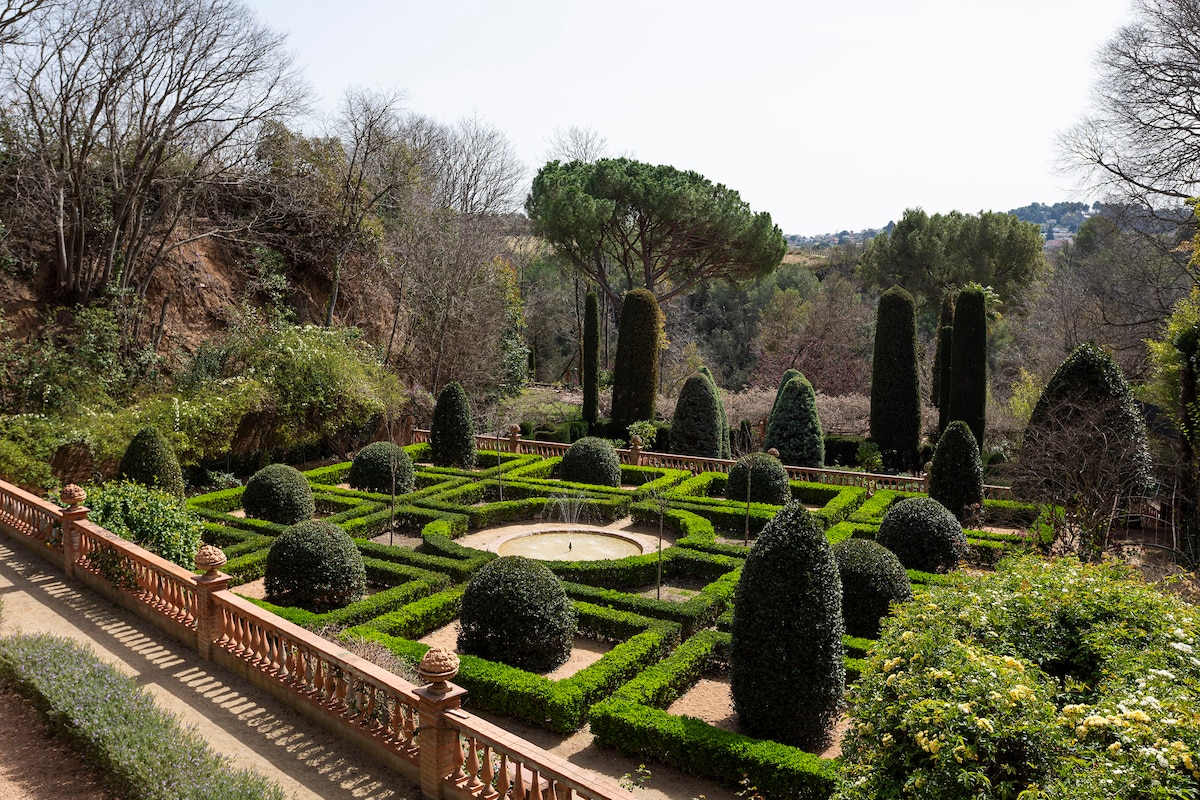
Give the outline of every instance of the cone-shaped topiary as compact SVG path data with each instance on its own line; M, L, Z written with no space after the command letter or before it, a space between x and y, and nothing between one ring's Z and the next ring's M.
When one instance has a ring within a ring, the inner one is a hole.
M912 600L911 582L904 567L894 553L876 542L867 539L851 538L837 543L833 548L843 589L842 605L846 631L848 635L875 639L879 634L881 620L888 614L891 603Z
M975 437L978 448L982 451L986 420L987 388L987 333L986 298L982 288L963 289L956 300L952 337L948 421L962 420L967 423Z
M728 459L732 457L732 435L720 389L711 370L706 366L700 366L698 372L710 381L715 395L720 418L722 437L720 458Z
M582 386L583 392L582 418L590 427L595 425L599 412L600 323L597 294L589 291L586 297L583 336Z
M351 488L388 494L393 492L397 495L406 494L412 491L414 486L414 471L411 458L403 448L390 441L382 441L369 444L357 453L354 458L347 477L347 482Z
M929 478L929 496L950 510L960 522L964 521L968 507L977 504L982 508L983 496L983 471L979 452L974 435L968 425L960 419L950 423L940 437L932 460Z
M768 427L770 422L770 418L774 415L775 411L778 407L785 388L789 381L798 377L802 378L806 377L798 370L790 367L783 375L778 385L776 394L774 398L771 411L768 420Z
M751 453L738 460L731 470L726 485L725 496L728 500L745 502L747 498L747 479L749 478L750 501L781 505L786 504L791 499L790 484L786 470L778 459L766 453Z
M874 348L870 412L870 431L872 439L879 446L886 468L894 470L910 469L915 466L920 438L921 418L914 303L912 296L901 287L894 286L882 295L879 300Z
M671 445L673 453L710 458L722 458L724 433L721 422L720 402L711 379L699 373L689 377L680 392L676 405L671 428Z
M264 586L267 600L278 605L295 606L319 612L344 606L363 598L366 592L366 575L362 558L350 536L338 526L322 520L306 520L291 527L272 542L265 565Z
M831 729L839 714L844 687L842 591L836 563L821 522L795 502L785 507L763 528L747 558L735 592L730 659L731 691L741 733L817 752L829 741Z
M170 444L156 427L148 425L139 430L127 447L120 461L118 472L118 479L131 481L162 490L180 499L184 497L185 487L179 462Z
M242 498L243 507L247 516L286 525L292 525L311 518L315 512L315 504L310 486L301 472L290 465L272 464L261 469L248 479Z
M621 467L618 454L610 441L596 437L585 437L574 442L564 455L558 469L559 478L566 481L617 487L621 482Z
M954 569L967 552L967 542L960 523L949 510L933 499L926 497L912 497L894 504L886 513L880 525L876 541L896 554L905 568L934 573L947 572Z
M636 289L626 293L622 305L613 377L611 420L613 430L624 431L635 422L654 419L659 377L659 361L662 337L663 317L653 293L645 289Z
M435 466L469 468L474 465L477 454L470 403L465 391L458 382L450 382L442 389L435 404L430 435L430 457Z
M570 656L577 628L577 616L574 606L549 568L540 562L517 556L504 556L487 563L471 579L463 595L460 616L461 625L457 644L459 651L538 673L547 672L564 663Z
M764 447L778 449L782 464L821 468L824 464L824 438L816 407L815 394L811 384L801 376L790 379L780 394L768 425Z

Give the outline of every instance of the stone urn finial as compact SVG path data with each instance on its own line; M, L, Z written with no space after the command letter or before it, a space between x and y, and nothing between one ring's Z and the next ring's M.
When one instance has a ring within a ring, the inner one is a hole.
M73 508L78 506L86 500L87 494L83 488L73 483L63 487L60 495L64 503Z
M205 571L205 577L211 578L216 576L219 568L225 564L227 560L226 557L221 549L211 544L205 544L198 551L195 557L194 562L197 569Z
M429 691L434 694L446 694L451 688L447 682L456 676L459 668L459 659L454 652L446 648L437 647L429 649L417 667L418 674L421 678L429 683Z
M512 436L519 436L521 432L520 426L516 424L511 424L508 429L508 433Z
M773 448L768 449L767 454L777 459L778 460L780 456L780 452L777 448L771 447Z

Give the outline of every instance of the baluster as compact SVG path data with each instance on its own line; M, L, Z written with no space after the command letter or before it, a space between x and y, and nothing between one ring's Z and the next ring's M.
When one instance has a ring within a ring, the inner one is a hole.
M542 800L541 779L539 772L531 766L530 771L531 775L530 782L530 791L528 796L533 800Z
M465 759L463 749L464 738L460 732L454 731L455 740L454 755L455 767L449 779L456 784L461 784L467 777L463 767Z
M313 654L309 654L313 661L313 674L311 694L320 702L324 700L325 684L325 673L326 665L319 655Z
M508 760L507 754L502 752L500 756L498 783L497 787L498 795L501 798L508 796L511 787Z
M514 773L512 797L516 800L525 800L526 796L526 787L525 780L522 773L522 763L518 761L513 761Z
M468 779L467 788L473 790L481 786L482 782L479 777L480 763L478 749L478 743L472 736L467 739L468 748L467 765L467 773Z
M398 709L402 709L403 719L403 741L406 745L413 746L413 740L415 735L414 718L414 712L412 708L398 701L397 705Z
M333 707L344 711L348 706L346 701L347 695L349 689L348 680L344 672L340 670L334 673L334 677L335 685L331 704Z
M484 787L482 797L486 800L492 800L498 796L493 786L495 776L491 746L485 743L483 746L483 755L481 767L481 781Z

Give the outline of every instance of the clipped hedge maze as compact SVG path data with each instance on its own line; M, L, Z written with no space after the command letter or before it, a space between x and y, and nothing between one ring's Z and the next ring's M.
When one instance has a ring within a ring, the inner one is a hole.
M724 474L623 466L621 488L563 482L554 477L560 459L480 451L475 470L435 467L428 462L428 444L406 447L415 467L414 491L396 497L344 488L350 462L305 471L313 491L317 515L346 529L361 552L374 593L363 600L322 614L255 601L280 616L312 630L342 629L344 636L376 641L410 662L419 660L428 647L417 640L457 619L466 580L496 555L461 545L457 540L471 531L540 517L547 505L566 495L590 521L611 521L627 516L652 529L660 525L676 539L660 556L664 585L685 584L695 590L683 600L657 599L639 594L654 584L661 564L658 552L607 561L547 561L579 613L580 635L614 645L599 661L558 681L465 654L456 681L469 690L468 704L566 734L588 724L599 743L736 786L744 780L770 794L823 798L832 792L836 764L798 749L722 730L697 719L672 715L665 710L701 678L721 674L727 665L732 598L748 548L741 541L755 536L780 507L724 500ZM221 547L229 559L224 568L235 586L261 578L270 544L285 527L241 515L241 487L192 498L188 504L204 521L204 541ZM793 481L790 494L824 522L831 543L850 537L873 537L887 508L907 494ZM973 558L987 564L1007 551L1027 548L1027 539L1015 534L967 531ZM984 513L1018 524L1031 525L1035 513L1029 505L987 502ZM871 641L846 638L847 680L856 679ZM392 528L421 540L416 549L375 542ZM916 585L943 582L946 576L909 572Z

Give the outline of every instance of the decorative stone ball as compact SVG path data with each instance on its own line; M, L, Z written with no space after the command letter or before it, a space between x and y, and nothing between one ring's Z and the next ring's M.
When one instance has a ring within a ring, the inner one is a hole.
M418 666L417 670L420 677L430 683L430 691L439 694L443 694L450 690L446 682L454 678L457 674L460 662L456 654L447 648L436 647L427 651Z
M509 426L508 430L509 434L515 436L520 434L521 430L519 425L514 424Z
M225 564L227 560L226 557L221 549L211 544L204 544L198 551L194 560L195 565L198 570L203 570L207 576L214 576L219 568Z
M68 484L61 492L61 497L64 502L72 507L80 505L87 498L87 494L83 488L75 484Z

